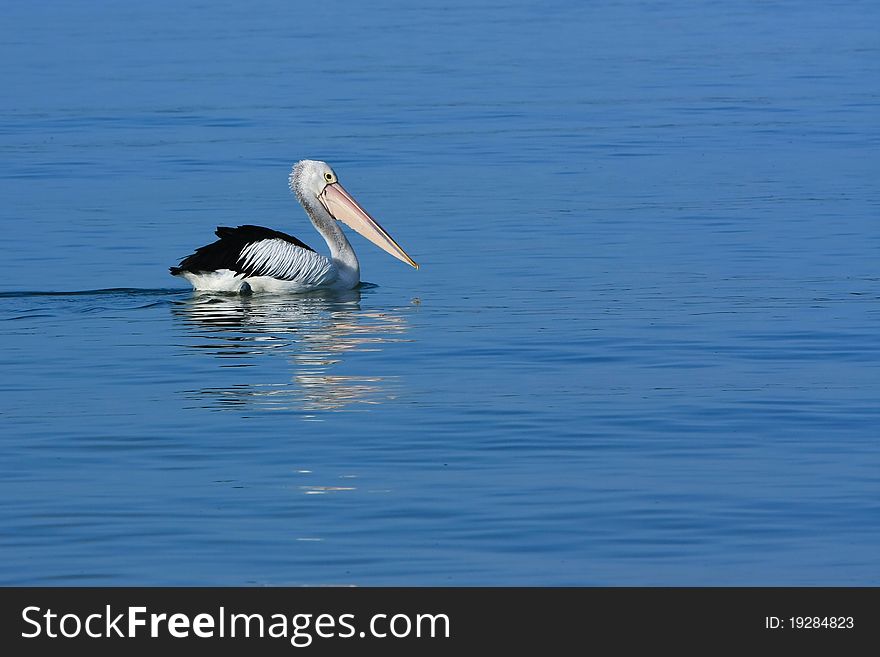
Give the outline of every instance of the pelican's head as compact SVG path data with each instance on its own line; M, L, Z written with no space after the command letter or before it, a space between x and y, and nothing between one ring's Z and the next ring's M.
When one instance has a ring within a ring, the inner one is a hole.
M313 207L316 200L325 209L334 220L343 222L387 252L417 269L419 265L413 261L384 229L357 203L339 183L336 174L328 164L322 161L310 160L301 160L294 165L289 178L290 187L300 201L307 207Z

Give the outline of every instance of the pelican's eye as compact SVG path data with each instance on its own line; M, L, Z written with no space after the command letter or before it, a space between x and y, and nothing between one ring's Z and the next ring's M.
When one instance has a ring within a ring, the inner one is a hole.
M333 174L329 172L328 172L324 174L324 176L325 180L329 183L333 182L333 178L334 178Z

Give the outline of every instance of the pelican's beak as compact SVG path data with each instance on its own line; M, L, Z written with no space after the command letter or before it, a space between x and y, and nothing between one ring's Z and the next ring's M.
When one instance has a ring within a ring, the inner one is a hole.
M355 201L339 183L332 183L326 185L323 191L319 194L318 198L327 210L335 219L343 222L369 240L387 252L417 269L419 265L413 261L385 230Z

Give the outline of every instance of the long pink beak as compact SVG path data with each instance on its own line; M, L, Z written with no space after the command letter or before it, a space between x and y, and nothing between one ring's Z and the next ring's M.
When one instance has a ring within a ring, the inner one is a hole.
M409 257L406 253L395 241L347 192L339 183L332 183L326 185L323 191L319 194L318 198L330 214L336 219L343 222L363 236L390 254L417 269L419 265Z

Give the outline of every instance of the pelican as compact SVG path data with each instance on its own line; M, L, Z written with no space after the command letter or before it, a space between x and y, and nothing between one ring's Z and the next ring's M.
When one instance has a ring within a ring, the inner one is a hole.
M297 238L282 232L254 225L216 228L218 240L200 248L170 269L172 275L187 279L196 290L246 293L251 292L276 292L299 293L322 289L348 290L360 283L360 268L355 252L338 223L343 222L390 254L415 268L419 267L395 241L352 197L340 184L333 169L324 161L302 160L294 165L289 176L289 185L314 225L329 247L330 257L319 254Z

